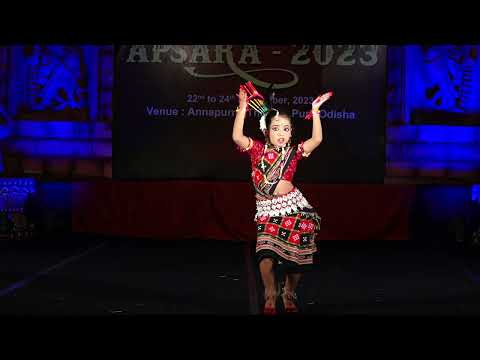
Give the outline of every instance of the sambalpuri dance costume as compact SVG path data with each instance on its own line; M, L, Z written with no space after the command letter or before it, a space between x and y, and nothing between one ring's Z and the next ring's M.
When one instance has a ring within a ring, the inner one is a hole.
M313 263L313 255L317 249L314 241L316 234L320 229L321 218L314 210L299 190L295 186L289 193L282 195L273 195L280 180L286 180L292 182L296 169L298 161L310 154L304 153L303 142L296 146L276 147L271 144L249 138L249 144L245 149L237 148L241 151L250 154L252 170L251 175L257 198L255 220L257 224L257 236L256 251L259 261L266 257L274 259L279 263L284 263L288 272L300 273ZM248 95L247 104L254 110L261 115L260 128L264 133L267 129L266 122L266 115L270 110L263 98L250 81L245 84L240 86Z
M252 170L252 179L257 197L255 220L257 224L257 238L256 251L259 261L266 257L272 258L279 262L284 263L290 272L302 272L306 265L313 265L313 255L316 251L315 236L320 229L321 219L299 190L295 187L288 193L284 195L274 195L274 191L280 180L292 181L299 160L307 156L303 150L303 142L294 147L279 148L249 138L249 146L245 149L238 149L250 155Z

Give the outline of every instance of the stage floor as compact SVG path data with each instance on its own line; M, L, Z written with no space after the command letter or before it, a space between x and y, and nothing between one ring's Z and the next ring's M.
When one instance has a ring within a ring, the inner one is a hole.
M0 242L0 315L67 316L176 315L255 315L261 313L263 292L258 271L253 258L253 244L198 239L194 240L160 241L153 239L131 239L73 235L55 240L18 241L4 240ZM456 247L417 245L410 241L399 242L326 241L318 243L320 248L314 269L304 277L298 288L299 302L303 315L343 316L347 315L388 316L461 316L480 315L480 252Z

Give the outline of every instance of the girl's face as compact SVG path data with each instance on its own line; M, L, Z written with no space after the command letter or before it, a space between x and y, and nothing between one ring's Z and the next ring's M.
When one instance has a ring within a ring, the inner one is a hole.
M281 147L285 147L289 141L291 137L291 130L292 132L290 120L287 117L279 115L272 119L270 124L269 131L269 139L272 145Z

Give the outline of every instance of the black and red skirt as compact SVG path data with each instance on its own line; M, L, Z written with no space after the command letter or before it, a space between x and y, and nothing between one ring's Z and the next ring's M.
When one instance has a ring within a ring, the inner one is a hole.
M313 257L317 250L315 242L316 233L320 230L321 218L308 203L304 197L298 189L295 188L287 194L278 196L265 200L257 200L257 212L255 216L255 220L257 224L257 236L256 251L259 262L266 257L274 259L277 263L284 264L291 272L301 272L313 264Z

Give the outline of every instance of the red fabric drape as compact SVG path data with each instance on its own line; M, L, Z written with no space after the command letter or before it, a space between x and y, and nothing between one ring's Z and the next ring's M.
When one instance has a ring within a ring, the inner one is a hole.
M73 184L73 231L82 232L163 239L203 238L225 240L255 241L256 231L254 220L255 202L253 188L247 182L170 181L146 182L101 181L97 182L78 182ZM349 240L376 239L397 240L408 239L408 219L409 209L415 190L414 185L335 185L297 184L299 188L322 218L322 228L319 236L319 240Z

